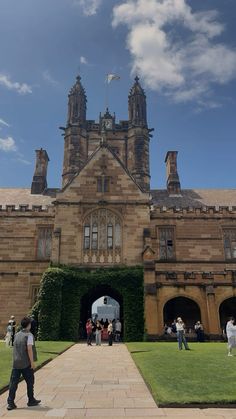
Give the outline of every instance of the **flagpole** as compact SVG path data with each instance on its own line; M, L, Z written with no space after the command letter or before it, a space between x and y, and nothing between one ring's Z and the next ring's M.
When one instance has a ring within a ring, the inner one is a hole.
M107 73L106 82L105 97L105 111L107 107L108 109L109 107L109 90L108 86L109 88L108 83L109 85L108 80L108 75Z
M107 74L106 77L106 81L105 98L105 107L108 108L109 108L109 86L108 86L112 80L119 80L120 78L121 77L115 74Z

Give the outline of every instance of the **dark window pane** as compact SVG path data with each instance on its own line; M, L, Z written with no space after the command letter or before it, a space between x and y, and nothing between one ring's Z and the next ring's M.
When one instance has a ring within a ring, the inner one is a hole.
M104 192L109 192L109 179L110 178L106 177L104 179Z
M159 231L159 241L160 249L159 247L160 255L160 259L166 260L169 259L173 259L174 257L174 240L173 242L174 236L173 238L174 234L173 228L160 228Z
M93 233L97 233L98 232L98 228L97 225L93 225L92 231Z
M90 247L90 238L89 237L85 237L84 242L84 247L85 249L89 249Z
M84 247L85 249L89 249L90 247L90 227L89 225L85 225L84 230Z
M108 226L108 236L111 237L113 236L113 227L109 225Z
M97 190L98 192L102 192L102 177L98 177L97 180Z
M88 237L90 236L90 227L89 226L85 226L85 236Z
M108 249L114 248L113 247L113 241L112 237L108 237Z

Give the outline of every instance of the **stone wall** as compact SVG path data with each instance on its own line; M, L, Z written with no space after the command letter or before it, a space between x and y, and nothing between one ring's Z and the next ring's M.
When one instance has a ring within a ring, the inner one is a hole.
M153 337L163 334L164 325L163 310L166 303L170 300L179 296L190 298L198 304L201 312L201 318L207 334L218 335L222 332L220 323L219 312L220 304L228 298L236 296L235 276L236 266L235 260L229 261L225 259L223 236L223 228L236 228L236 214L235 210L225 208L182 210L158 208L151 215L150 243L153 251L151 255L144 257L146 295L145 299L146 305L146 317L148 334ZM174 230L174 236L175 256L174 260L160 260L159 228L164 226L172 226Z
M36 255L37 241L37 230L39 226L53 226L54 220L54 210L50 209L42 211L37 208L33 210L21 210L11 207L11 209L0 211L0 335L2 336L5 332L7 323L11 315L15 315L17 324L22 317L28 313L34 301L42 274L49 265L49 260L38 260Z

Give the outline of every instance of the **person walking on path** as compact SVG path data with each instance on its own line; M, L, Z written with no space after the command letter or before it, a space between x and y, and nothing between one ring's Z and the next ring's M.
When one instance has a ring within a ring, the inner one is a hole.
M113 342L113 325L111 320L110 319L108 326L107 331L108 329L108 338L109 346L112 346Z
M119 319L117 319L115 325L115 338L116 342L120 342L121 341L121 337L122 325Z
M97 321L96 324L95 334L96 344L97 346L101 346L101 339L102 327L99 321Z
M9 389L9 393L7 401L7 410L12 410L17 408L14 402L18 385L21 375L22 375L27 384L28 406L37 406L42 400L36 400L34 396L34 370L35 366L34 362L37 360L37 356L36 349L34 343L34 336L30 333L31 323L31 319L26 317L22 319L21 324L22 330L16 333L15 338L13 352L13 366L11 374Z
M93 325L91 319L88 319L86 323L86 327L87 339L87 344L88 346L92 346L93 329Z
M226 329L226 333L228 341L228 356L233 356L232 351L233 348L236 347L236 325L234 324L235 320L232 316L228 322L227 321Z
M178 317L177 320L176 324L177 338L179 350L182 350L182 344L184 344L184 346L185 350L189 350L189 349L185 336L185 326L183 321L181 317Z
M194 327L197 337L197 342L204 342L204 331L202 323L199 321L198 320Z

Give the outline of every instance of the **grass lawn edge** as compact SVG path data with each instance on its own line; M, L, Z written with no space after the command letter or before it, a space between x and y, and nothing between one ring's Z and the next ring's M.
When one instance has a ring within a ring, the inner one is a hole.
M61 355L68 350L73 346L75 345L75 342L73 343L58 353L56 357L52 358L48 358L48 359L44 361L39 365L35 368L34 372L36 372L55 359L59 356ZM7 391L8 391L9 387L9 384L0 388L0 395L1 395ZM23 377L21 377L20 382L24 380Z
M232 409L236 408L236 401L228 402L196 402L183 403L171 402L167 403L169 402L164 403L162 402L158 403L153 394L152 388L150 384L146 379L143 374L141 369L137 363L136 363L131 351L126 343L125 344L125 345L135 365L144 381L145 384L150 392L152 396L154 401L159 408L184 408L182 409L193 408L203 409L212 408L221 408Z

